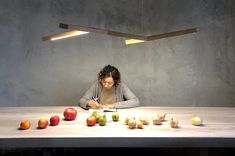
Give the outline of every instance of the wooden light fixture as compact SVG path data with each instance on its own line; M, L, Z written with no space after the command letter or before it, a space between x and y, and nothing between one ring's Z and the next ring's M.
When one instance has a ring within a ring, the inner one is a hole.
M121 37L125 38L125 43L126 45L131 44L144 42L149 41L166 38L183 35L186 34L197 32L197 28L193 28L182 30L171 32L164 33L162 34L158 34L147 36L132 34L114 31L90 27L86 27L82 26L72 25L60 23L59 26L59 27L64 29L68 29L70 31L62 32L64 33L55 34L43 37L42 36L42 41L46 41L51 40L51 41L69 37L79 35L86 34L90 32L103 34L110 35L114 36Z

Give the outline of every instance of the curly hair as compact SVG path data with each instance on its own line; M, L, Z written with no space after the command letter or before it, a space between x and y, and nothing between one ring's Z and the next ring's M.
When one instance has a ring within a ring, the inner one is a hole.
M121 76L119 70L115 67L110 65L106 65L98 74L98 81L101 83L102 80L107 77L112 77L114 81L114 85L117 86L121 81Z

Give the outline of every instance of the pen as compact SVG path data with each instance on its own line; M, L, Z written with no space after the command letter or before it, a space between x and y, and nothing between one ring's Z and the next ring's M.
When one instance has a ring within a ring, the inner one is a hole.
M92 96L92 100L93 100L97 102L98 102L98 96L97 98L93 97Z

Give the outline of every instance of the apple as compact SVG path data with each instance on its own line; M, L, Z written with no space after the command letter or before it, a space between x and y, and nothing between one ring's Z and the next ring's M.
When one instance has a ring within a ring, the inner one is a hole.
M170 124L170 127L173 128L177 128L178 126L178 120L175 118L171 118L170 122L169 120Z
M57 115L55 115L51 117L50 120L50 125L55 126L59 124L60 120L59 116Z
M87 125L90 126L94 126L96 123L96 117L94 116L89 116L86 121Z
M75 120L77 115L77 110L74 108L66 108L64 111L63 115L64 115L65 120L70 120L68 121L72 120Z
M158 116L154 116L152 119L153 124L156 125L161 125L162 123L162 119Z
M42 118L38 120L38 128L43 129L47 128L48 124L48 120L43 118Z
M196 115L194 115L191 120L192 121L192 125L198 126L202 125L203 120L198 116Z
M112 115L112 120L114 121L118 121L119 119L119 114L116 112L115 111Z
M20 124L20 129L25 130L30 128L31 126L31 124L29 120L22 120Z

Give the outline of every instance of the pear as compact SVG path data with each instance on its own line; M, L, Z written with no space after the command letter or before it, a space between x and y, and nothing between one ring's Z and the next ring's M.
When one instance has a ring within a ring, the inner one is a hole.
M99 114L98 113L96 110L94 110L91 115L92 117L93 115L96 119L97 124L101 115Z
M98 114L99 113L95 110L93 111L91 116L92 116L96 117Z
M153 124L156 125L161 125L162 123L162 119L158 116L154 116L152 119Z
M106 116L106 114L102 114L104 115L101 115L98 121L98 122L100 126L104 126L105 125L107 121Z
M102 116L100 114L97 114L96 119L97 124L99 120L99 118Z
M134 129L136 127L136 123L135 119L130 119L128 122L128 126L130 129Z
M145 116L141 116L139 120L144 124L142 125L148 125L149 123L148 118Z
M162 114L159 114L158 117L162 120L160 121L165 121L166 113Z
M136 124L137 128L142 129L143 129L143 123L141 121L137 121Z

